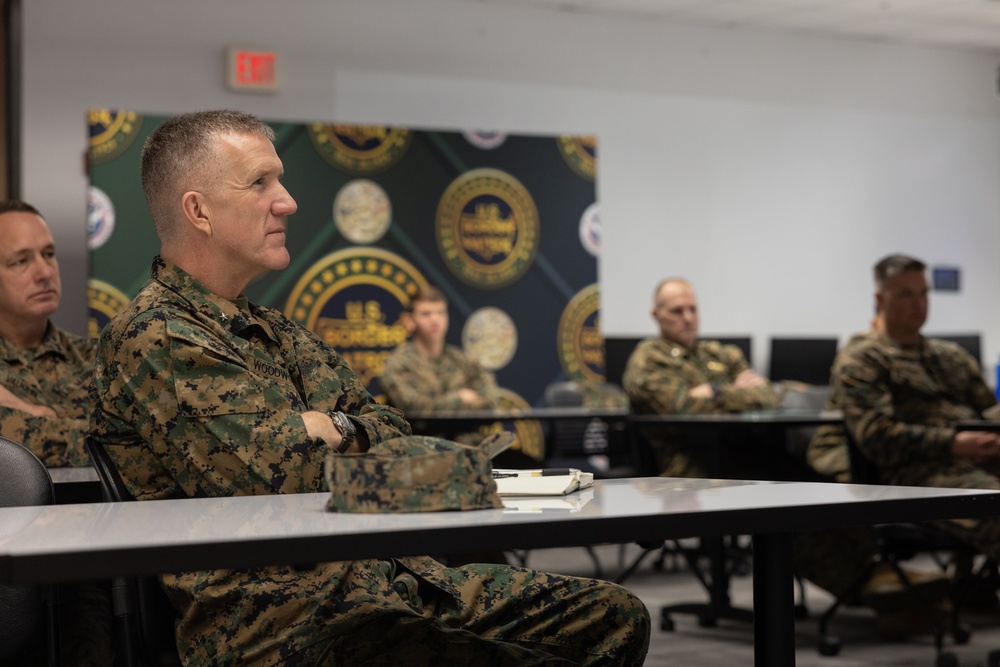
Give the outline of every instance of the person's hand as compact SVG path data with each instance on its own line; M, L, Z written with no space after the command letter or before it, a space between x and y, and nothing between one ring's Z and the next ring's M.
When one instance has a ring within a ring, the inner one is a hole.
M703 383L692 388L687 395L692 398L703 398L710 399L714 398L714 392L710 383Z
M31 403L22 399L8 390L5 386L0 385L0 407L4 407L21 411L26 412L36 417L51 418L56 416L55 410L48 406Z
M459 398L463 404L472 407L476 407L481 406L484 402L482 397L474 390L467 388L463 388L458 391Z
M955 434L951 447L951 452L954 456L967 458L978 464L983 463L1000 455L1000 434L981 431L960 431Z
M733 382L733 386L738 389L744 389L764 386L767 384L767 380L752 370L748 369L740 373Z

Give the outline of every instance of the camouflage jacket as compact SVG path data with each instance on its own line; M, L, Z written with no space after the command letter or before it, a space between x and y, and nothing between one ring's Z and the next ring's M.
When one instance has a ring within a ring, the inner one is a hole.
M465 406L459 398L459 390L468 388L475 391L486 400L481 408L492 408L499 407L496 381L492 373L486 370L476 361L469 358L456 346L447 345L439 357L432 359L422 354L411 341L401 345L386 359L380 382L386 393L390 404L404 411L422 412L461 409Z
M838 357L833 368L831 402L844 411L845 426L863 451L877 466L884 482L891 484L921 484L930 471L943 469L951 463L950 447L955 433L954 423L960 420L981 418L984 410L996 404L996 397L985 383L973 358L959 346L950 342L925 338L915 345L900 345L883 334L877 334L846 348Z
M757 409L771 409L777 407L780 398L770 385L741 389L733 387L732 383L738 375L749 367L740 350L734 346L723 345L716 341L699 341L693 350L660 338L650 338L640 342L628 360L623 378L623 387L628 394L634 411L641 414L677 414L739 412ZM717 384L720 392L715 398L692 398L687 393L694 387L704 383Z
M100 340L94 382L92 435L106 446L128 488L139 500L326 491L322 465L329 448L309 440L300 413L307 410L345 411L373 444L411 432L398 410L376 404L339 355L312 333L273 310L217 297L184 271L155 258L151 278L130 305L108 324ZM381 614L413 614L391 590L394 562L372 560L301 566L274 566L247 571L223 569L162 575L163 584L181 616L177 631L179 652L186 665L274 665L313 643L347 634ZM445 568L428 558L398 559L416 575L447 593L455 588Z
M59 329L50 323L43 342L36 349L20 348L0 338L0 384L22 399L29 402L50 407L57 413L56 417L35 417L23 411L0 407L0 434L25 446L49 467L84 466L90 463L84 445L84 438L89 425L90 409L89 388L93 371L96 342Z

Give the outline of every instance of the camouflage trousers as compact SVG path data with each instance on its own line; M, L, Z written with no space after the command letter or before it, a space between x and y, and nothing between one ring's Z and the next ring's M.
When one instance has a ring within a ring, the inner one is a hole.
M468 565L449 570L462 599L457 600L428 585L397 563L392 588L412 613L386 611L347 636L322 639L284 662L285 667L317 666L330 667L364 665L373 667L428 666L464 666L603 665L638 666L643 662L648 646L650 627L649 614L642 602L620 586L599 580L561 576L512 567L483 564Z

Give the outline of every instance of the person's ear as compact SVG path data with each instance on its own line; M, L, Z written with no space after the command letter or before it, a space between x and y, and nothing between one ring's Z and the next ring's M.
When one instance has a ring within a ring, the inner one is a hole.
M414 320L411 313L407 311L404 311L401 316L402 322L408 334L412 334L416 328Z
M196 230L208 237L212 236L213 232L211 209L209 204L204 194L197 191L187 191L182 196L182 208L186 221Z

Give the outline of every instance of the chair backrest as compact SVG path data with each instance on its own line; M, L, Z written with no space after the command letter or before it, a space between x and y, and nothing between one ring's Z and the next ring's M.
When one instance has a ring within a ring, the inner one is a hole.
M174 667L180 665L174 633L176 613L155 576L119 577L113 583L113 603L116 620L117 650L125 667L140 665L144 667ZM101 481L102 493L107 501L114 502L135 501L134 497L124 484L106 449L99 443L88 436L85 445Z
M607 382L621 385L624 371L628 360L637 345L645 337L606 337L605 342L605 377Z
M773 382L789 380L815 385L828 385L830 381L830 373L838 348L838 341L837 337L823 338L779 338L771 338L769 379Z
M848 430L845 425L843 429L845 439L847 446L852 483L861 484L880 484L880 475L876 466L860 449Z
M49 665L55 661L55 629L51 587L33 586L0 586L0 664L8 664L18 657L34 651L45 642L45 652ZM34 454L17 443L0 436L0 507L21 507L53 504L54 500L53 485L48 470Z
M545 394L546 405L550 407L581 407L584 403L584 396L583 391L578 383L571 381L564 381L551 383L546 387Z

